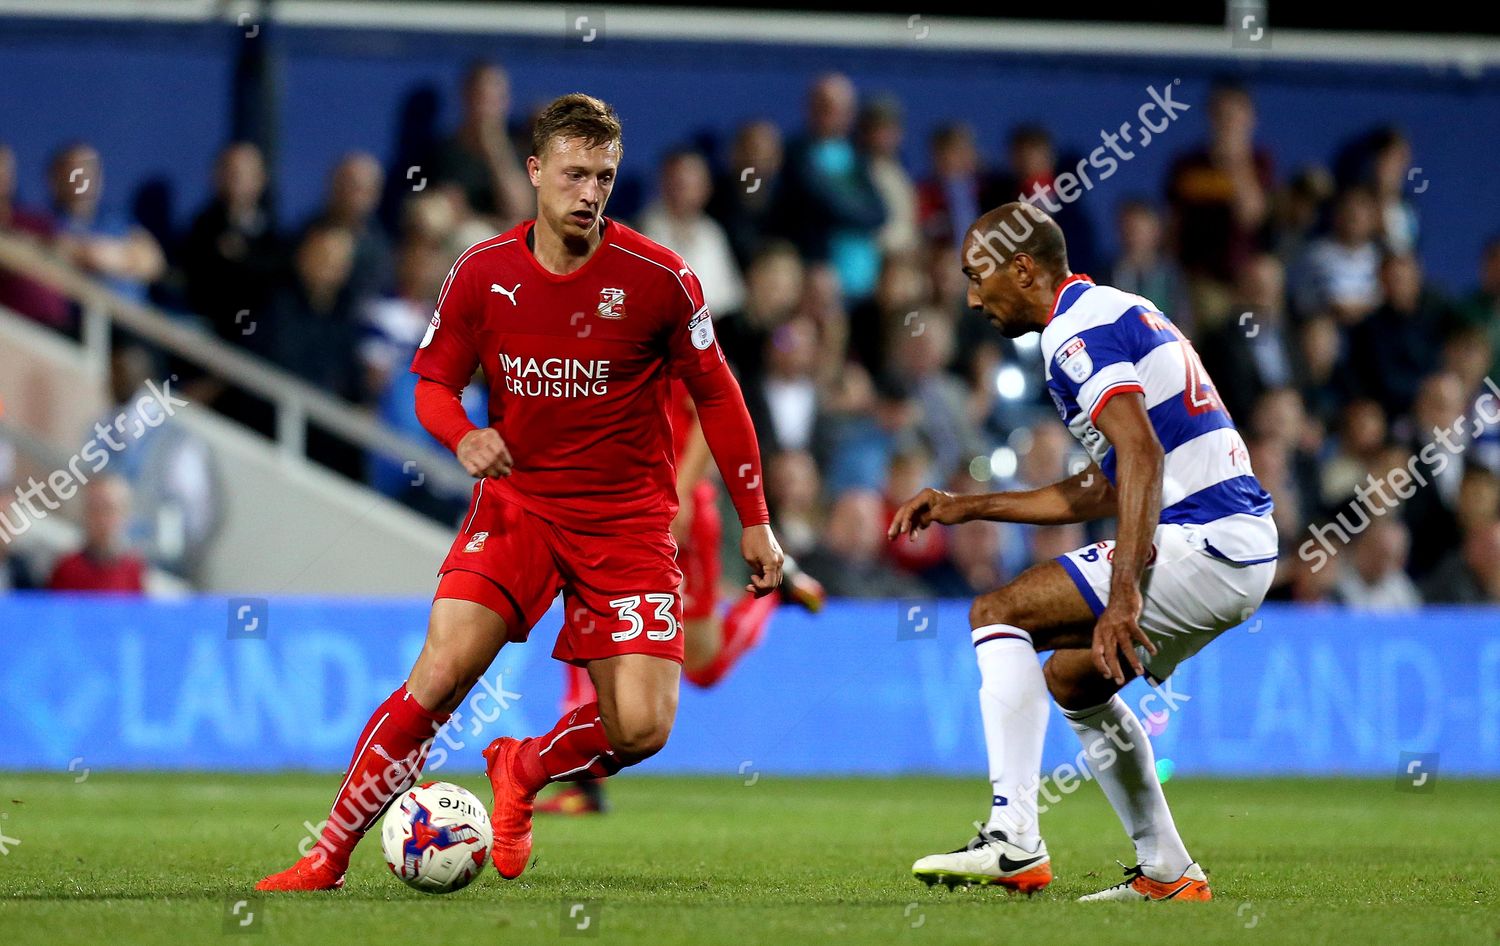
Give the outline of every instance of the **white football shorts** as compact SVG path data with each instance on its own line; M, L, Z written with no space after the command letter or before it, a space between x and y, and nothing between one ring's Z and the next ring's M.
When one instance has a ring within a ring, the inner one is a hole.
M1152 554L1142 581L1143 609L1139 624L1159 650L1154 656L1138 645L1137 652L1151 682L1164 681L1181 662L1197 652L1223 632L1247 620L1262 603L1277 570L1275 561L1241 565L1207 552L1201 527L1179 524L1159 524L1155 533ZM1115 542L1109 539L1071 552L1056 558L1071 577L1097 617L1108 604Z

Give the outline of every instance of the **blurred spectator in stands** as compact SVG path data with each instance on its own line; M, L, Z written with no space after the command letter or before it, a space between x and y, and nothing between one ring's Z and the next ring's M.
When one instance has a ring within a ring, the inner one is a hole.
M1375 518L1336 558L1340 571L1335 584L1335 598L1345 606L1361 610L1378 611L1397 611L1418 608L1422 602L1417 590L1405 570L1409 541L1406 528L1394 518Z
M1384 476L1384 471L1376 468L1387 443L1387 426L1385 413L1376 401L1359 398L1347 404L1341 413L1337 436L1331 441L1332 452L1324 458L1320 472L1319 508L1329 510L1343 505L1353 498L1358 487L1367 483L1369 476L1378 473Z
M186 301L193 313L206 318L217 336L233 344L252 347L252 326L265 317L265 306L285 264L285 251L266 195L268 179L263 156L257 145L240 141L225 148L217 158L214 175L215 196L197 215L182 242L180 254Z
M1281 263L1271 253L1257 253L1239 273L1233 309L1236 315L1202 337L1198 349L1206 370L1215 383L1217 392L1232 416L1248 419L1253 404L1268 391L1300 383L1300 347L1286 316L1284 305L1284 275Z
M957 525L951 529L950 557L953 570L962 583L954 587L941 589L945 595L962 598L990 592L1000 586L1007 576L1002 566L1004 555L1004 525L993 521L975 520ZM1075 543L1064 551L1070 551L1082 543Z
M871 178L887 212L886 220L878 232L878 244L883 253L908 253L917 250L920 238L917 223L917 199L916 188L901 159L901 147L904 133L902 108L899 100L890 96L874 98L861 109L858 125L859 145L869 167Z
M945 318L952 318L951 311L933 310L925 305L930 293L925 274L913 256L890 254L885 257L873 296L852 308L849 320L849 354L875 376L888 369L893 346L922 332L921 309Z
M1019 455L1014 483L1005 488L1020 490L1037 489L1055 484L1086 468L1087 457L1076 449L1076 442L1054 416L1033 423L1010 442L1015 444ZM1018 544L1024 545L1025 558L1015 563L1016 572L1028 566L1082 546L1086 540L1083 528L1079 526L1072 528L1017 526ZM1059 551L1051 551L1061 544L1066 544ZM990 489L1000 488L995 484L989 484Z
M769 333L763 353L764 373L745 379L745 397L765 453L811 450L816 442L815 431L822 418L822 395L816 376L818 349L818 327L806 317L798 317L784 323Z
M705 212L711 193L712 181L707 163L700 154L689 150L669 154L660 167L658 197L640 216L640 232L679 254L699 278L710 313L719 316L737 309L744 301L745 288L738 265L723 228Z
M795 556L807 554L816 546L820 538L824 505L821 500L821 482L816 462L810 452L803 450L789 450L771 454L765 466L767 473L767 499L778 537L787 552Z
M1235 274L1256 248L1268 216L1268 193L1273 185L1272 161L1269 153L1255 145L1256 112L1250 95L1244 88L1228 83L1215 86L1208 100L1209 141L1203 146L1177 157L1169 171L1166 193L1172 212L1176 253L1191 282L1193 310L1200 326L1211 327L1228 315Z
M355 258L355 237L342 227L314 224L306 230L296 250L290 277L279 287L270 305L269 346L274 362L330 396L353 401L362 396L356 354L359 335L357 314L348 285ZM359 449L315 426L308 426L306 456L353 479L363 480L366 463Z
M376 215L384 185L384 170L372 155L362 152L353 152L344 156L331 171L324 206L311 222L313 226L342 228L354 238L354 258L345 289L351 306L357 309L388 289L394 265L391 243Z
M810 320L818 329L818 346L816 376L821 384L830 385L835 382L844 365L849 349L850 320L844 306L844 299L837 274L829 265L811 265L806 268L801 298L796 309L797 316Z
M83 523L84 545L81 550L61 558L55 566L47 586L51 591L144 593L146 561L128 547L127 536L131 499L128 484L120 476L107 473L94 477L83 489Z
M725 171L714 188L708 211L723 227L741 266L748 269L753 258L759 253L771 228L771 214L783 160L782 136L779 127L767 120L756 120L741 126L736 135Z
M1346 399L1340 362L1344 348L1344 338L1337 324L1332 317L1322 316L1302 323L1298 331L1298 352L1302 373L1300 383L1309 413L1318 418L1325 428L1331 426Z
M152 564L185 579L193 580L222 518L222 498L219 478L209 445L175 418L162 411L151 388L157 365L150 352L140 345L121 345L111 353L109 385L110 406L101 422L107 427L122 413L129 419L127 435L122 438L124 447L112 456L108 470L123 480L132 498L124 538L132 548L140 550Z
M855 147L851 137L855 116L855 88L848 78L837 73L820 76L811 87L807 107L807 128L787 149L786 161L777 191L775 216L777 229L795 243L808 262L831 264L846 299L859 300L873 292L881 257L876 235L887 215L864 158Z
M401 224L404 240L424 243L437 248L446 259L453 261L471 246L497 235L498 231L492 223L474 213L461 188L454 184L432 185L407 199L402 209Z
M900 506L930 484L946 485L946 477L934 466L932 453L922 445L914 444L892 455L883 493L885 503L881 520L888 524ZM930 584L938 571L948 564L950 529L942 525L934 525L921 531L903 536L888 545L888 554L895 567Z
M1391 254L1382 261L1379 272L1383 303L1349 331L1349 352L1347 363L1351 390L1358 396L1375 398L1392 418L1403 415L1410 409L1422 382L1440 366L1444 330L1450 322L1450 307L1424 286L1420 263L1410 254Z
M1456 505L1456 515L1460 533L1466 535L1495 521L1500 518L1500 477L1486 468L1470 464L1465 469Z
M0 268L0 306L59 330L70 331L74 322L73 310L66 296L37 281ZM50 244L55 234L55 226L49 215L17 206L16 199L18 181L15 155L10 147L0 143L0 231L29 238L45 246Z
M142 227L123 216L103 209L100 203L104 185L102 166L99 154L91 145L76 143L65 147L55 154L49 166L49 180L57 229L54 247L63 258L101 280L112 290L136 302L145 302L149 284L160 278L165 270L165 257L156 239Z
M1399 129L1385 126L1363 134L1341 148L1334 160L1334 173L1340 187L1359 185L1369 188L1377 202L1378 229L1382 246L1388 251L1400 253L1411 252L1415 247L1419 231L1415 208L1406 198L1406 191L1414 184L1408 176L1412 154L1409 142Z
M434 304L452 261L442 250L421 240L408 240L397 253L396 290L392 296L371 301L361 313L361 336L357 349L365 402L373 406L377 417L392 429L422 444L431 438L417 420L413 407L417 377L408 370L413 356L431 326ZM367 480L373 488L437 519L451 519L468 499L443 495L427 477L422 476L405 460L373 453L369 458ZM477 426L489 423L484 408L486 396L480 385L470 383L463 392L462 403Z
M914 399L912 386L901 376L888 373L872 380L857 363L849 362L825 401L825 423L818 444L825 451L824 476L828 492L835 497L848 490L864 489L878 491L883 490L892 455L920 442L921 410Z
M1307 417L1300 394L1294 387L1282 387L1268 390L1257 400L1243 422L1242 430L1248 428L1250 437L1262 441L1276 441L1286 449L1287 476L1304 516L1309 518L1316 512L1320 490L1320 465L1317 453L1321 445L1321 429ZM1299 522L1295 531L1299 531L1303 523Z
M26 517L23 511L10 512L14 506L15 450L6 440L0 439L0 594L15 591L31 590L37 587L33 571L27 560L17 549L17 537L28 529Z
M1069 266L1074 272L1086 273L1099 262L1092 226L1081 205L1080 198L1087 192L1073 171L1059 172L1057 155L1051 134L1044 126L1027 124L1013 129L1009 141L1009 172L997 176L986 194L980 194L984 211L1016 199L1036 204L1051 215L1065 234ZM1057 182L1064 174L1071 182L1059 187Z
M990 209L982 202L1001 195L992 193L982 173L980 157L971 129L966 123L941 124L929 137L929 155L933 174L920 184L917 191L919 227L929 241L960 246L969 227L979 215ZM1015 194L1006 194L1000 202L1015 200ZM954 254L949 259L950 264L957 258Z
M276 291L270 309L272 316L272 355L276 363L332 395L352 399L357 396L354 353L357 336L355 313L347 288L355 257L355 238L346 228L316 223L307 229L295 252L291 276Z
M1185 279L1179 266L1166 252L1163 221L1160 213L1146 201L1128 200L1121 204L1117 213L1117 226L1120 245L1120 254L1107 276L1108 283L1124 291L1140 295L1152 301L1162 311L1189 337L1196 337L1193 317Z
M1466 605L1500 603L1500 523L1492 522L1465 535L1461 548L1452 552L1439 564L1422 584L1422 594L1427 603Z
M497 63L481 62L469 66L462 81L462 112L460 123L452 137L440 144L428 159L431 175L436 183L455 183L463 190L468 204L479 214L490 218L498 233L533 215L535 208L535 197L524 167L525 155L518 152L510 137L508 123L511 106L511 90L507 72Z
M1405 520L1412 532L1410 571L1418 578L1424 576L1450 550L1459 545L1457 506L1467 460L1465 452L1470 434L1466 422L1468 404L1459 379L1448 372L1437 372L1423 380L1410 417L1401 421L1401 436L1407 455L1415 457L1409 468L1416 479L1415 491L1402 507Z
M918 411L917 432L932 454L932 463L936 481L945 481L956 471L967 468L972 458L988 451L970 414L967 387L959 377L944 370L954 355L954 333L950 316L934 310L921 310L913 324L919 329L897 337L887 369L901 379Z
M831 595L838 597L917 597L925 594L925 589L918 581L895 570L886 559L887 540L885 534L888 520L884 519L884 503L879 492L861 489L845 492L833 502L820 544L799 562L808 573L818 575Z
M1272 516L1284 549L1289 537L1299 534L1307 525L1315 510L1313 502L1302 490L1293 474L1293 452L1285 441L1274 438L1254 438L1249 441L1248 449L1252 467L1258 480L1272 498L1274 505Z
M1333 315L1342 325L1352 326L1364 319L1380 302L1379 274L1381 254L1377 240L1379 223L1375 199L1367 188L1355 187L1343 191L1335 200L1331 232L1309 243L1302 257L1293 265L1292 295L1298 317L1307 318L1326 312Z
M1272 590L1271 597L1277 600L1286 600L1303 605L1331 605L1335 603L1336 586L1340 576L1340 569L1314 554L1305 557L1299 553L1286 562L1283 570L1287 573L1285 581ZM1283 540L1283 545L1298 549L1315 550L1318 546L1317 540L1309 531L1295 535L1290 542ZM1347 554L1347 550L1341 550L1341 554Z
M0 595L11 592L32 590L37 587L30 568L25 559L18 554L10 542L0 540Z
M1332 175L1326 169L1319 166L1308 166L1297 172L1287 184L1275 194L1271 215L1271 249L1286 267L1300 259L1322 223L1324 208L1335 191Z
M1500 375L1500 371L1496 371L1497 361L1500 357L1500 236L1496 236L1487 243L1481 256L1478 285L1455 314L1462 323L1482 329L1489 336L1491 359L1488 373L1492 376Z
M740 310L723 313L716 321L715 333L728 360L745 383L763 373L766 348L769 335L793 316L803 296L805 275L802 262L795 248L786 241L777 240L765 244L750 262L746 277L746 290Z

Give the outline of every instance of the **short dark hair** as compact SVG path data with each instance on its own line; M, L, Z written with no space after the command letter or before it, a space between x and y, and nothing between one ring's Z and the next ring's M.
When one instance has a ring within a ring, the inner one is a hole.
M600 99L583 93L572 93L557 98L546 107L536 119L532 132L532 153L539 158L544 154L547 146L553 138L581 138L592 148L614 143L619 147L622 143L622 129L618 116L612 107Z

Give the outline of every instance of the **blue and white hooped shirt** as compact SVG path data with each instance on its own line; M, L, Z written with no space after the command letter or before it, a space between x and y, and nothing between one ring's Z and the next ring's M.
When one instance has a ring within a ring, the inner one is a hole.
M1082 274L1069 277L1060 287L1041 340L1047 387L1066 425L1111 483L1116 484L1115 450L1095 424L1102 408L1115 395L1128 392L1142 393L1151 423L1165 453L1160 522L1193 526L1208 553L1242 565L1270 561L1277 557L1277 534L1270 515L1274 504L1253 473L1246 445L1223 406L1192 345L1150 300L1110 287L1096 285Z

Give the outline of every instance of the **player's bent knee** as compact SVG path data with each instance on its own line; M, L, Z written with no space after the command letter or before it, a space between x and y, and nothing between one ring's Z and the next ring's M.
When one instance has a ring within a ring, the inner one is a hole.
M408 689L423 707L433 713L447 713L458 707L477 681L480 674L458 662L439 657L419 663L408 682Z
M1043 665L1043 674L1049 693L1057 704L1064 709L1085 709L1100 705L1108 700L1121 688L1101 675L1093 664L1093 658L1089 652L1080 650L1067 650L1054 653Z
M655 755L666 745L672 728L670 720L647 720L643 719L615 726L615 732L609 733L610 743L620 760L626 764L634 764Z
M1003 589L976 597L971 607L969 617L971 629L997 624L1017 626L1016 622L1019 616L1015 608L1011 607L1009 596Z

